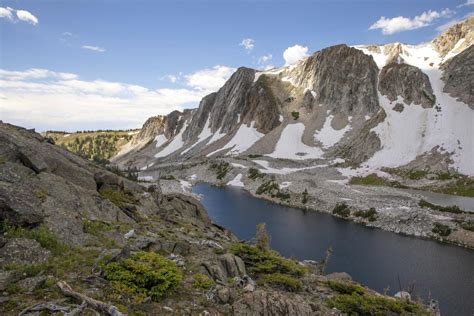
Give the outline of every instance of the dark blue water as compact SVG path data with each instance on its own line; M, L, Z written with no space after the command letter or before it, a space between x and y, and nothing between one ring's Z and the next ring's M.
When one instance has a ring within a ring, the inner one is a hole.
M415 281L415 291L426 300L431 296L439 301L442 315L474 315L474 251L419 238L409 237L366 227L325 214L286 207L255 198L241 189L228 187L220 188L210 186L206 184L199 184L193 188L193 192L203 195L203 203L212 220L216 223L230 229L241 239L249 239L255 236L255 226L259 223L265 222L270 235L272 247L285 256L293 256L301 260L306 259L321 260L329 246L333 246L333 253L326 272L347 272L357 281L381 292L388 287L391 295L399 290L398 276L404 288Z

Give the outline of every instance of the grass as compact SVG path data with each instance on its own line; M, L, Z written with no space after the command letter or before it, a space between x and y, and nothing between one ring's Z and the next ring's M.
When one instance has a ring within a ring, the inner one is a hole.
M272 274L277 273L293 276L301 276L307 272L307 270L296 262L292 260L284 258L276 252L271 250L266 251L258 249L257 247L241 243L235 243L230 248L231 252L242 258L250 272L256 275Z
M377 210L376 212L375 208L371 208L368 210L361 210L354 212L354 216L364 218L371 222L375 221L377 218Z
M350 210L348 206L345 202L340 202L342 203L337 203L335 207L333 208L332 213L336 215L338 215L345 218L349 216L350 216Z
M302 282L299 280L289 275L278 273L271 274L265 275L258 279L257 282L258 285L269 285L269 286L281 289L292 292L296 292L302 289Z
M163 175L165 176L161 176L160 179L165 180L176 180L176 178L172 175Z
M126 192L113 190L112 188L106 188L99 191L100 194L103 198L108 200L120 208L122 208L127 204L136 204L137 200L130 194Z
M456 214L465 213L459 207L455 205L451 206L442 206L430 203L425 200L421 199L418 204L420 207L424 208L428 208L442 212L454 213Z
M446 237L450 235L452 231L452 230L449 226L436 222L433 227L432 232L439 235L443 237Z
M201 273L195 273L193 277L193 286L196 288L206 290L210 289L215 283L213 280L206 275Z
M474 221L458 221L458 222L461 227L462 228L469 231L474 232Z
M411 314L418 315L429 315L429 313L420 306L414 303L408 301L380 296L374 295L366 292L364 288L356 284L347 282L329 281L328 285L332 290L337 292L338 294L328 299L325 303L331 308L336 308L342 312L351 315L389 315L394 313L401 315Z
M110 282L113 289L120 293L130 295L135 298L139 299L150 296L156 302L165 297L174 291L183 278L182 273L177 267L175 262L166 259L154 252L149 252L139 251L129 258L121 261L111 263L105 266L104 273L104 277Z
M349 182L350 184L359 185L363 185L384 186L389 186L399 188L408 188L396 181L391 181L384 178L380 177L375 174L369 174L369 175L362 177L353 177Z
M37 198L43 202L45 201L48 196L49 195L47 191L43 190L37 190L36 192L35 190L35 195Z
M465 196L470 197L474 197L474 178L466 177L460 177L462 178L458 179L451 183L443 187L434 189L435 192L454 195Z
M42 247L51 251L55 255L57 255L67 251L69 248L68 246L60 242L54 234L44 226L39 227L34 229L28 229L21 227L17 227L11 226L4 221L1 225L1 230L6 238L24 238L36 240Z

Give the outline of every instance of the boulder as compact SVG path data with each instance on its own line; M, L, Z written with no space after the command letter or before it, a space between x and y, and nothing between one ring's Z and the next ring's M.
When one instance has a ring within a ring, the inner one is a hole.
M13 238L8 241L0 250L0 265L17 264L29 265L34 264L39 264L46 263L50 255L51 254L49 250L42 248L40 244L35 240L23 238Z

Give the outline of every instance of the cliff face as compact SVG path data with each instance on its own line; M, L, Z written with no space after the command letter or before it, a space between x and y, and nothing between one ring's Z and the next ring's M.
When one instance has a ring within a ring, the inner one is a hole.
M442 78L445 84L443 91L458 99L468 105L474 110L474 46L470 46L470 47L444 63L441 68L444 70Z
M157 160L167 162L223 155L243 155L250 153L295 160L344 158L350 164L368 164L372 169L406 164L435 148L447 151L458 158L445 167L467 174L474 174L474 169L465 162L473 145L463 131L472 116L473 100L472 74L473 70L473 17L446 31L430 43L419 45L407 45L399 43L349 47L345 45L336 45L317 52L293 65L266 71L258 71L243 67L238 69L220 90L203 98L197 109L181 116L176 111L161 119L157 118L145 124L143 134L150 140L156 140L144 150L133 150L125 157L115 160L120 166L129 161L141 168ZM411 148L402 145L404 141L403 131L418 143ZM441 131L448 126L453 129L449 135ZM459 141L466 145L462 148L452 145ZM404 159L394 159L397 155Z

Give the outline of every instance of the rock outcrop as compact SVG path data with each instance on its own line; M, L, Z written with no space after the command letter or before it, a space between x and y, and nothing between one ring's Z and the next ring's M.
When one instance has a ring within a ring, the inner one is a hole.
M444 70L442 79L445 83L443 91L447 93L468 105L474 110L474 44L464 51L444 63L441 68Z
M352 115L356 113L373 114L379 109L379 105L377 95L377 83L378 69L373 59L359 50L345 45L337 45L322 50L314 54L298 64L294 69L290 71L290 76L295 84L311 90L315 92L315 100L317 104L326 104L332 113L344 113L348 115Z
M379 91L391 101L396 101L399 95L403 98L406 104L420 104L425 108L431 107L435 104L436 98L434 95L428 76L422 72L419 68L403 63L397 63L393 62L386 65L382 70L379 76Z
M465 49L474 44L474 15L462 22L455 24L432 41L433 45L435 46L440 55L444 57L450 52L458 53Z

